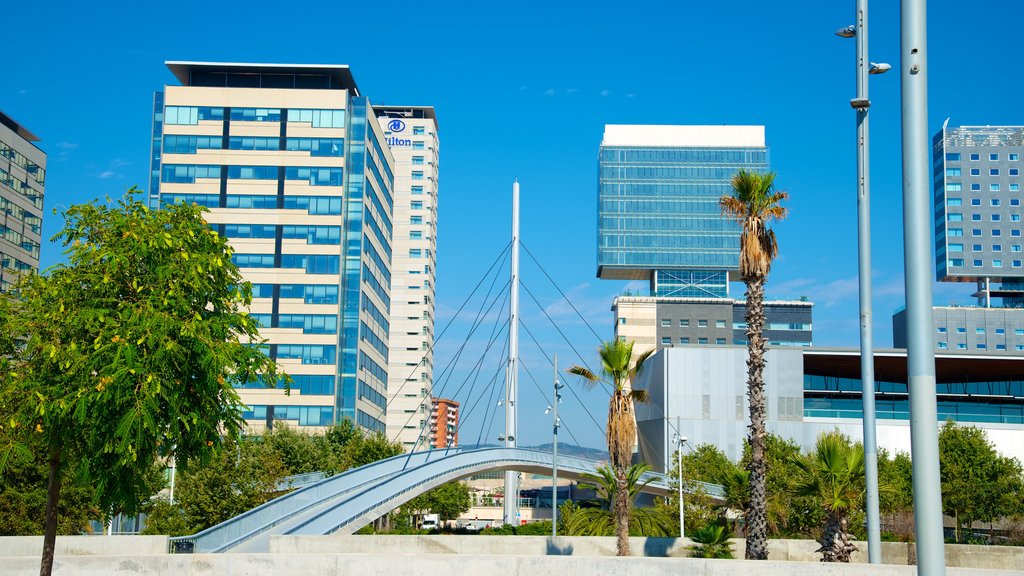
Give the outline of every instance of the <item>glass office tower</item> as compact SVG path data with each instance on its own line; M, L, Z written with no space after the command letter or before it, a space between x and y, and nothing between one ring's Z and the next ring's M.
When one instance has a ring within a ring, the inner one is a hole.
M734 220L722 214L718 200L731 191L730 180L738 169L765 171L769 165L763 126L710 126L606 125L600 152L598 223L598 278L648 280L652 296L711 298L728 298L730 273L738 269L740 227Z
M269 341L265 349L294 380L290 396L255 382L239 392L248 409L244 417L254 429L283 420L293 425L319 427L347 418L366 430L385 431L391 274L394 162L369 100L361 94L347 66L327 66L167 62L168 67L182 85L168 86L154 98L151 199L154 204L192 202L208 207L207 222L230 241L235 251L233 259L253 286L252 313L262 325L261 335Z
M40 139L5 114L0 111L0 290L7 290L21 272L39 269L42 216L46 166L46 154L34 144Z

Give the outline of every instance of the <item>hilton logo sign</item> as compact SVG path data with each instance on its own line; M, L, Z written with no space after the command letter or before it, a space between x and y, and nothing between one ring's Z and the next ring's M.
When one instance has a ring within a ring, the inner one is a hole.
M393 148L398 147L410 147L413 142L409 139L392 136L385 139L388 146ZM393 133L404 132L406 128L405 122L399 119L393 119L388 122L387 127L389 131Z

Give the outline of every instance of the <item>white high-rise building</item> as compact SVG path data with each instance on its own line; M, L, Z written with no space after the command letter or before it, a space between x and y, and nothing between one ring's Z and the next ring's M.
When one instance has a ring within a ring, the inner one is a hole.
M388 374L387 436L391 439L398 439L407 450L430 449L429 424L432 407L432 392L437 226L438 158L438 128L434 108L427 106L385 106L373 106L394 159L394 217Z

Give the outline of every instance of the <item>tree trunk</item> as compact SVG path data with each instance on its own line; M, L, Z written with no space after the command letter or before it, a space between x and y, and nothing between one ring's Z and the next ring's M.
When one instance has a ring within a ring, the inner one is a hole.
M749 441L751 448L751 459L748 466L750 497L749 506L746 512L746 559L764 560L768 558L768 529L766 483L767 466L765 459L765 419L766 411L764 391L763 370L765 365L766 343L763 333L765 321L764 308L764 276L745 278L747 286L746 297L746 314L748 349L748 391L750 418Z
M60 487L60 475L61 455L59 449L52 449L49 461L49 474L46 509L45 514L45 523L43 547L40 570L40 576L51 576L54 556L57 527L57 518Z
M617 483L614 506L615 510L616 533L617 539L617 556L630 556L631 554L629 543L629 511L630 505L626 474L626 469L618 465L615 469Z
M822 553L822 562L834 562L849 563L852 552L857 548L849 542L848 525L848 519L844 511L828 511L826 518L826 522L820 542L821 546L817 551Z

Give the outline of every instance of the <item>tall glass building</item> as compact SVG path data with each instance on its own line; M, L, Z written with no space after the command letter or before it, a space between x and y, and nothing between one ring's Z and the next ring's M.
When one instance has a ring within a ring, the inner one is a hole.
M606 125L599 156L598 245L598 278L607 279L648 280L652 296L723 298L729 295L729 275L738 269L740 227L733 219L722 214L718 200L731 191L730 180L738 169L765 171L769 161L763 126Z
M0 290L7 290L21 272L39 269L42 215L46 166L46 154L34 144L40 139L5 114L0 111Z
M181 83L167 86L154 97L151 198L154 205L189 201L208 207L207 222L230 241L235 251L233 259L254 288L251 312L262 324L261 335L269 341L265 351L294 379L290 395L255 383L239 392L248 409L244 416L253 428L284 420L297 426L327 426L347 417L364 429L384 432L388 381L394 161L369 100L361 94L347 66L167 62L168 67Z
M939 282L975 283L976 290L964 294L975 299L975 303L933 307L932 333L936 352L959 354L991 353L1001 355L1024 355L1024 229L1021 191L1024 148L1024 126L978 126L948 127L948 118L933 139L934 198L936 275ZM905 309L893 314L894 347L905 347L907 339Z

